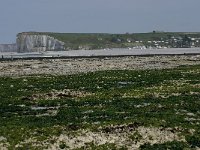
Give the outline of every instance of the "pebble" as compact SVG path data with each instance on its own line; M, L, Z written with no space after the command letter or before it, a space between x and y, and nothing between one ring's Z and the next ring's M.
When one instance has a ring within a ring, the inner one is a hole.
M38 74L60 75L64 75L73 74L84 72L91 72L105 70L127 70L150 69L156 69L173 68L182 65L195 65L200 64L200 57L196 56L189 56L183 55L185 56L162 56L142 57L132 56L122 57L100 58L94 58L64 59L60 59L40 60L24 60L2 61L0 63L0 76L24 76Z

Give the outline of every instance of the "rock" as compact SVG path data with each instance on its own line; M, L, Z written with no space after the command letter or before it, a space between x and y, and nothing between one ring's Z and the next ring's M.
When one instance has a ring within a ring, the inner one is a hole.
M17 52L36 52L60 50L64 50L64 42L58 40L53 37L46 35L44 35L36 33L27 32L25 33L19 33L17 36L17 41L16 39L17 45Z
M0 52L16 52L17 50L17 44L0 44Z

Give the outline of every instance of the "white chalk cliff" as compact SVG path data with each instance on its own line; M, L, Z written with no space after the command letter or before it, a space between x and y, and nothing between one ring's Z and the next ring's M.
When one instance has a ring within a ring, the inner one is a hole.
M16 52L17 50L17 45L15 44L0 44L0 52Z
M45 35L30 33L19 33L17 36L17 51L20 52L36 52L49 51L53 51L64 50L64 42L58 40L53 37L49 36L50 35Z

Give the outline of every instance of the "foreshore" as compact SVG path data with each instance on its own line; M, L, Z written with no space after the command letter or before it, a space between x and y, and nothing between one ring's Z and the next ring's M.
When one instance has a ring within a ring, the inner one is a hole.
M21 59L10 61L11 60L0 61L0 76L8 76L15 77L19 76L40 75L44 75L42 74L51 75L66 75L71 74L91 72L105 70L129 70L152 69L159 69L172 68L177 67L183 65L195 65L200 64L200 55L176 55L174 56L159 56L143 57L133 56L119 57L97 58L81 58L59 59L39 59L27 60Z

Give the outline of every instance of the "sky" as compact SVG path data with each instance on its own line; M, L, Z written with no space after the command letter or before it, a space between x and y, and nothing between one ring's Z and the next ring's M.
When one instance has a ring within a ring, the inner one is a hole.
M51 32L78 33L130 33L149 32L156 30L169 32L170 31L200 32L200 21L199 17L200 11L200 0L0 0L0 43L14 43L16 40L16 34L20 32L34 31Z

